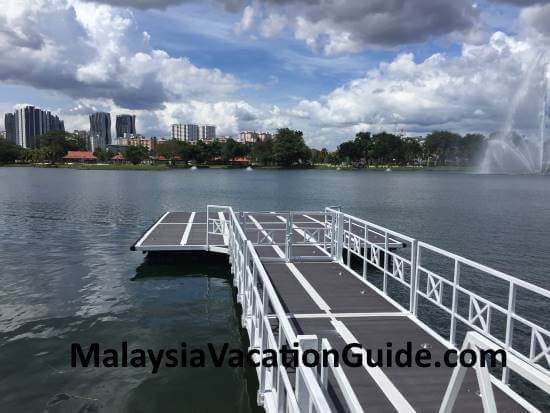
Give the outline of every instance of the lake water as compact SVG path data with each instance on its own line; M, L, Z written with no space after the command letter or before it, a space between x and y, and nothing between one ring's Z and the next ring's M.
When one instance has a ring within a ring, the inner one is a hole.
M70 343L75 342L118 348L123 340L141 348L179 347L184 340L189 348L228 342L231 347L246 347L228 278L229 268L224 262L181 266L144 264L144 256L128 248L155 219L167 210L204 210L207 203L232 205L238 209L261 210L315 209L336 205L353 214L478 261L541 286L550 289L550 176L488 176L456 173L412 172L221 170L177 170L168 172L82 171L64 169L0 168L0 406L1 412L61 411L100 412L115 411L255 411L256 380L252 371L233 369L163 369L153 376L148 369L123 368L77 369L70 368Z

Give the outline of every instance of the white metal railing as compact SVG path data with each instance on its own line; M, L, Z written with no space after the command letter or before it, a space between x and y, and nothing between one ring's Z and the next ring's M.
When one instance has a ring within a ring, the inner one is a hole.
M458 347L460 324L464 335L476 332L507 351L507 353L537 370L550 382L550 331L530 315L522 314L518 311L518 295L527 293L532 295L531 306L535 299L543 311L549 311L550 291L400 233L342 212L334 208L325 208L324 212L292 212L270 213L276 223L278 217L286 236L273 240L276 228L265 228L259 223L255 223L256 232L250 232L251 225L245 225L247 233L240 227L252 213L241 213L240 220L230 207L208 206L224 212L225 223L218 217L208 218L208 231L212 234L226 233L228 237L228 248L238 294L237 298L243 307L243 321L249 331L252 346L263 348L278 348L285 343L308 341L295 335L254 247L264 245L279 247L286 261L308 258L293 254L293 246L314 246L323 252L324 256L341 264L402 308L413 314L418 322L453 347ZM295 402L300 408L319 394L318 381L313 370L301 369L297 381L305 381L300 390L309 396L297 394L299 388L288 387L288 376L284 369L260 369L261 394L277 394L291 411ZM419 321L419 308L434 306L449 316L448 334L439 334L432 320ZM398 283L408 292L408 305L401 305L392 299L390 280ZM308 215L319 215L318 223L322 223L322 230L317 226L295 225L295 216ZM487 280L492 278L506 285L505 298L502 294L487 294ZM461 274L468 270L475 270L479 275L476 285L464 285ZM492 381L508 384L510 368L503 368L501 377L490 376ZM339 378L338 383L344 387L343 394L353 391L338 369L332 373ZM370 279L371 270L382 275L381 287L376 286ZM269 243L250 240L246 235L262 233ZM440 261L451 261L451 270L446 272ZM278 328L273 331L271 323L276 320ZM500 319L503 326L499 327L495 319ZM323 340L317 347L326 346ZM426 260L427 253L433 262ZM297 232L302 238L296 239Z
M550 381L546 375L528 363L513 354L508 354L506 358L508 368L527 380L534 385L545 392L550 394ZM497 412L497 407L493 390L493 384L499 385L490 374L487 367L481 364L482 359L478 358L473 367L476 373L476 375L483 407L485 412ZM451 413L452 411L468 368L458 365L454 370L442 402L439 413ZM491 351L496 352L500 347L482 335L473 331L467 333L461 350L477 350L476 354L482 354L482 351ZM522 400L524 410L532 412L538 412L538 409Z
M517 313L518 294L523 293L531 294L531 300L539 300L538 304L543 311L550 308L550 291L544 289L473 261L419 241L417 249L417 257L415 289L416 297L422 297L428 302L447 313L450 317L449 336L445 338L453 345L457 345L458 322L462 323L470 330L477 331L503 347L507 351L525 361L550 374L550 332L525 315L521 315ZM451 274L443 275L441 270L428 269L423 262L423 256L428 252L436 258L450 260L452 264ZM487 282L492 279L505 286L504 296L506 304L498 303L496 299L487 297ZM467 271L474 272L483 278L478 292L463 285L461 274ZM521 330L527 330L530 342L524 352L515 346L515 339L522 336ZM504 330L497 331L495 319L505 320ZM501 380L508 384L508 369L503 368ZM418 314L418 298L414 304L413 313ZM538 307L534 307L535 312Z
M240 221L231 207L209 206L209 209L223 210L228 238L228 250L234 276L234 283L237 289L237 299L242 307L242 323L248 332L251 348L262 352L267 349L278 350L287 345L292 346L298 342L297 351L305 351L304 345L308 341L302 336L296 335L252 242L247 237L241 226ZM281 357L279 352L278 366L266 367L261 364L257 369L259 380L258 400L267 410L297 412L327 412L331 411L324 385L326 378L326 370L322 370L320 375L312 368L301 365L296 367L294 386L286 369L281 364ZM345 399L352 412L362 412L361 408L351 386L339 368L332 366L328 368L332 371L343 394L351 396ZM219 228L215 222L219 218L210 218L208 213L206 218L213 222L211 229L213 234L219 234ZM327 340L322 342L325 347L331 347Z
M393 279L405 287L409 292L409 310L413 310L415 292L414 287L414 281L416 261L416 249L417 241L413 238L370 222L327 207L326 211L336 214L335 221L330 224L337 235L335 256L344 266L353 271L352 264L352 257L358 258L362 264L362 271L360 275L367 281L369 268L379 270L382 274L382 292L388 296L389 291L388 280ZM399 251L408 251L408 254L397 252Z

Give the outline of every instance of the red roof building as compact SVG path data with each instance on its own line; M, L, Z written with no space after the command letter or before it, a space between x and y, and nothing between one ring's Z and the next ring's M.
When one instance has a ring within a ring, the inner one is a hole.
M125 163L126 160L125 160L124 156L119 153L111 157L111 161L115 163Z
M250 165L251 162L249 157L244 156L240 156L242 157L236 157L232 158L230 162L231 162L232 165Z
M68 151L67 155L64 156L63 159L66 162L77 162L94 163L98 160L97 159L93 154L92 152L86 151Z

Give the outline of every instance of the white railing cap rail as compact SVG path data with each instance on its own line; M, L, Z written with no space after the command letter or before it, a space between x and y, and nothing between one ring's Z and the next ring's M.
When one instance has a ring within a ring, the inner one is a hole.
M281 332L284 332L290 342L298 342L297 338L284 310L259 257L256 252L251 241L247 239L235 215L231 206L208 205L208 208L214 208L227 209L231 216L233 223L243 240L247 240L245 248L247 248L251 258L254 263L262 281L263 287L269 298L270 303L281 325ZM331 411L325 395L322 391L319 383L311 368L304 368L300 370L304 377L304 382L308 389L308 391L311 396L311 402L315 407L316 411L325 412Z
M443 249L421 241L418 241L418 249L424 248L445 256L446 256L463 264L479 270L496 277L526 289L541 295L547 298L550 298L550 291L518 278L514 277L502 272L469 259ZM419 264L419 269L426 271L430 271L420 265Z
M282 306L273 286L262 264L260 259L255 250L251 241L248 239L246 244L251 258L255 264L261 278L263 286L269 298L271 304L279 322L286 335L288 340L293 343L298 342L298 340ZM318 410L316 411L326 412L331 411L325 396L321 390L318 381L310 368L305 368L301 370L305 379L304 381L312 397L312 402Z
M415 239L409 236L387 228L371 222L337 210L327 207L325 210L342 216L349 219L360 223L367 226L370 231L373 228L377 230L381 231L399 238L408 242L412 243Z

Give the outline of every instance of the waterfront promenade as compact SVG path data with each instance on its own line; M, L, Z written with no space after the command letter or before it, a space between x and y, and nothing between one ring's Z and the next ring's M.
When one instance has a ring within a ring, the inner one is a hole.
M508 356L508 368L489 371L478 366L465 370L453 369L442 364L423 367L372 366L364 362L362 367L332 366L317 369L301 366L297 368L258 367L258 402L269 411L449 411L536 411L536 407L518 395L514 387L509 385L510 369L544 391L550 392L550 333L546 328L528 315L516 311L519 296L533 296L550 303L550 292L402 234L330 208L323 211L269 212L234 212L231 207L209 206L206 212L166 212L133 244L132 249L152 253L206 251L229 254L237 299L242 307L242 325L247 331L252 349L276 349L298 342L300 350L344 349L347 344L360 343L364 348L385 349L389 342L394 349L406 348L408 341L414 350L428 349L433 360L440 361L448 348L462 348L463 343L475 349L505 349ZM501 282L503 291L483 291L483 276ZM437 316L425 319L426 312Z

